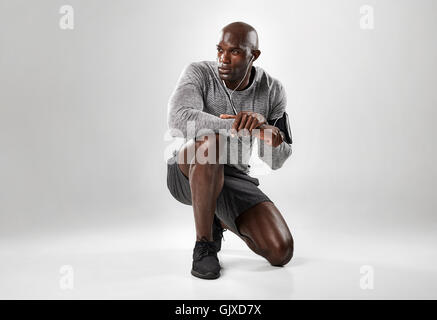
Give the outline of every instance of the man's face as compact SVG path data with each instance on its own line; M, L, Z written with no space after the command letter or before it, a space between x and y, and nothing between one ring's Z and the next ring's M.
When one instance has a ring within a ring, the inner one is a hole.
M236 82L242 80L251 57L250 49L242 43L239 39L229 32L222 32L219 43L217 45L217 52L218 72L221 79L232 82Z

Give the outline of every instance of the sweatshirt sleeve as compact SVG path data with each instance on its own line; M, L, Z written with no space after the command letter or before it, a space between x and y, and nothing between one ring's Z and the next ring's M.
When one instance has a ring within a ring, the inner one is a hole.
M282 167L286 160L290 157L292 153L292 149L291 145L284 140L278 147L274 147L265 143L264 140L258 139L258 154L259 158L269 166L272 170L276 170ZM272 107L266 120L270 122L282 117L284 112L286 111L287 99L285 91L281 83L278 80L276 87L273 91L272 98Z
M214 115L204 112L203 91L205 74L204 76L201 71L193 62L185 67L169 100L168 107L168 124L172 137L194 138L206 133L205 129L211 130L215 133L219 133L219 129L225 129L227 136L235 119L222 119ZM220 132L225 133L222 130Z

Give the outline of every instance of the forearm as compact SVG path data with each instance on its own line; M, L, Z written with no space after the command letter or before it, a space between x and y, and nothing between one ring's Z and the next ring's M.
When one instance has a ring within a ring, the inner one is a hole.
M271 169L276 170L282 167L286 160L290 157L292 153L292 146L284 141L278 146L276 147L269 145L262 140L258 139L258 146L259 150L258 154L261 160L265 162Z
M207 130L217 133L221 129L227 129L222 131L228 132L232 125L234 119L222 119L212 114L207 113L203 111L204 107L203 97L200 88L194 84L189 82L187 82L182 85L177 86L169 101L168 108L168 125L171 130L171 135L175 137L194 138L208 133Z
M168 125L172 132L172 136L180 136L193 138L207 133L211 131L218 134L219 132L228 134L234 120L232 119L222 119L216 116L197 109L181 106L171 106L168 118Z
M292 148L290 144L283 140L279 129L273 128L276 130L269 130L261 129L261 133L256 135L258 139L258 154L259 158L267 164L274 170L281 168L285 161L291 156L292 152Z

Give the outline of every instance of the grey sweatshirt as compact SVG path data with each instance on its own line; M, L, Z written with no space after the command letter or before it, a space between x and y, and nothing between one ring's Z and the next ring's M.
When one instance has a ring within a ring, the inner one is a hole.
M235 119L220 119L220 114L235 114L228 97L232 90L228 89L219 77L216 61L193 62L185 67L169 100L168 109L168 126L173 137L182 137L186 140L203 135L202 129L206 128L216 133L224 133L230 148L227 155L227 164L235 167L246 174L250 172L249 160L252 152L253 142L257 139L258 151L258 157L274 170L280 168L292 152L291 145L284 141L278 147L273 147L258 138L252 137L245 138L231 137L229 132ZM231 97L237 111L253 111L261 114L268 120L280 118L286 109L286 93L281 83L266 73L261 67L253 66L251 71L256 73L251 85L243 90L234 92ZM238 163L236 157L238 152Z

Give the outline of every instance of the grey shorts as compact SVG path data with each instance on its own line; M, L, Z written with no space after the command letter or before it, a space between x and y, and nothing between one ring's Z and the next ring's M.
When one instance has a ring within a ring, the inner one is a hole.
M235 222L238 216L246 210L261 202L274 202L258 188L259 184L259 180L244 173L234 167L224 164L224 185L218 197L216 207L216 216L226 224L231 231L241 235ZM170 192L175 199L184 204L188 205L192 205L191 192L189 181L178 166L176 159L176 154L167 161L167 185Z

